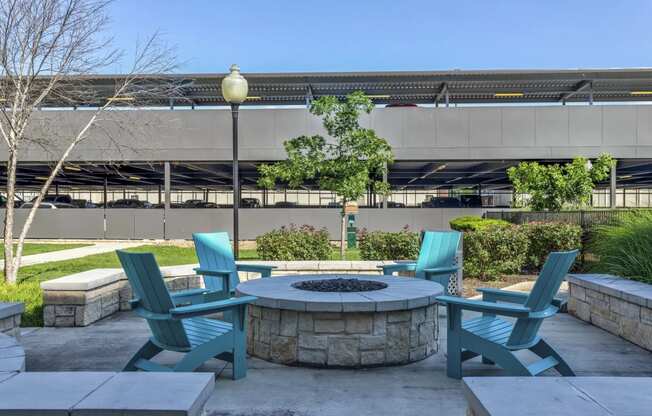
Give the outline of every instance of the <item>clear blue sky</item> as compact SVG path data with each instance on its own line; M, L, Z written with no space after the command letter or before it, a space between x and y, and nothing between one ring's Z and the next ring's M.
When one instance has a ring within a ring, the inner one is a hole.
M176 47L181 66L179 72L226 72L230 63L238 63L245 72L345 71L481 69L652 67L652 0L450 0L446 1L364 0L117 0L111 7L112 32L119 47L131 51L135 41L160 29L168 42Z

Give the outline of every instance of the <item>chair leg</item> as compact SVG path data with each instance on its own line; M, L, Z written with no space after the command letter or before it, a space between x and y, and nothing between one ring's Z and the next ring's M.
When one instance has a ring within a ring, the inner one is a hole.
M551 356L556 359L560 363L554 367L562 376L575 376L574 372L564 359L547 343L542 339L535 345L529 349L540 357L545 358Z
M462 349L460 340L461 330L461 311L457 308L453 307L449 304L447 308L448 331L447 336L447 376L456 379L461 379L462 375Z
M232 377L233 380L237 380L246 377L247 369L247 362L246 351L241 348L235 348L233 354L233 359L232 364L233 368Z
M154 344L151 340L148 340L132 357L122 370L125 371L136 371L139 369L134 365L138 360L143 359L148 360L152 358L162 351L162 349Z
M488 358L484 356L482 356L482 363L485 364L490 365L494 365L495 363L491 360Z
M516 356L512 351L502 348L492 352L487 359L493 361L497 365L509 373L509 376L532 376L532 373L527 368Z

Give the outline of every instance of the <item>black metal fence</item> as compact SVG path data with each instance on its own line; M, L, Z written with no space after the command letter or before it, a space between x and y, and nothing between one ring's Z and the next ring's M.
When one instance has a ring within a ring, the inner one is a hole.
M585 231L595 225L613 224L617 222L627 213L634 210L616 209L610 209L608 210L588 210L566 211L555 212L541 211L489 211L485 213L485 218L500 219L516 224L521 224L533 222L560 222L580 225Z

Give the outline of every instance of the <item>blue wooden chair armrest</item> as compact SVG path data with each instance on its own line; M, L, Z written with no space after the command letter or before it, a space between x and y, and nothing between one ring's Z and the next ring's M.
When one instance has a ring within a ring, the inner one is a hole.
M449 274L457 272L459 270L459 266L452 266L448 267L442 267L430 268L424 269L424 273L428 276L429 275L434 275Z
M529 317L531 312L530 308L518 305L506 304L498 304L493 302L489 302L476 300L471 300L453 296L440 296L436 298L438 302L465 310L480 312L491 314L521 318Z
M171 309L170 314L173 319L184 319L196 316L211 314L218 312L232 309L246 305L256 300L257 298L253 296L243 296L241 297L228 299L194 305L184 306Z
M204 269L198 268L194 268L195 273L201 275L205 275L219 277L224 277L222 278L229 277L229 276L232 271L230 270Z
M273 269L278 268L275 266L267 265L245 264L237 264L235 268L239 271L252 272L256 272L261 274L261 277L270 277Z
M492 288L478 288L477 291L483 295L483 301L492 302L506 302L518 304L524 304L527 299L529 295L528 293L504 290L500 289Z
M411 263L407 262L405 263L398 263L387 265L382 265L376 266L382 269L384 275L390 275L395 272L402 271L416 271L416 263Z
M194 288L196 289L191 289L173 292L169 292L171 297L176 306L180 306L183 304L192 304L205 302L208 300L207 295L211 294L211 291L204 288Z

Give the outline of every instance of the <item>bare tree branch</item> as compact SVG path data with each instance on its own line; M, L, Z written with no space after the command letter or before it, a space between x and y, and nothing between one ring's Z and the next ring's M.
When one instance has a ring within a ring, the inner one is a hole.
M112 38L106 35L109 21L107 11L111 0L3 0L0 4L0 135L8 147L7 170L7 203L4 227L5 279L14 283L20 267L24 243L40 204L74 148L87 137L104 115L110 116L117 109L127 107L138 109L142 104L168 97L180 96L179 89L166 74L174 71L176 60L172 49L163 44L157 32L137 46L130 71L121 78L116 78L114 87L104 93L91 85L94 75L124 57L123 52L112 47ZM14 254L14 205L17 171L21 150L31 144L36 144L55 157L56 162L40 189L23 226L18 235L17 246ZM62 103L71 107L90 106L96 108L79 129L69 137L57 141L52 131L40 135L32 131L34 124L39 122L32 114L42 106L51 103Z

